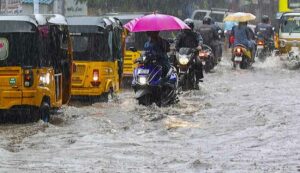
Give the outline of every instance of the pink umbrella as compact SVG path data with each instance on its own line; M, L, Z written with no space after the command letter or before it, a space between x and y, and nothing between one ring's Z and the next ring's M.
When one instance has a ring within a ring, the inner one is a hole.
M160 14L150 14L152 15L148 15L131 20L131 21L124 25L124 29L125 28L131 32L137 32L156 31L162 31L175 30L190 29L183 21L176 17L168 15Z

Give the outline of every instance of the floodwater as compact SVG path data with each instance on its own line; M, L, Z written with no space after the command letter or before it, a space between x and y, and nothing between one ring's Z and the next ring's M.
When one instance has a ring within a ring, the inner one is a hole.
M208 172L234 172L238 173L249 172L275 172L290 173L300 172L300 72L285 69L278 57L270 57L265 63L255 63L253 69L247 70L232 70L229 61L225 59L216 69L214 73L207 74L200 91L191 91L183 93L178 104L171 107L164 108L139 106L133 97L133 92L128 89L119 94L118 98L107 103L83 104L76 102L62 109L62 113L54 116L48 126L40 122L22 125L0 125L0 172L98 172L109 173L113 172L128 173L135 172L142 173L165 172L191 173Z

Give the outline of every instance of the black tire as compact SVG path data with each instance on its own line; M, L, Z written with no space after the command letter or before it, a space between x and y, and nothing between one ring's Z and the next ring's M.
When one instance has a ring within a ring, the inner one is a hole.
M50 120L50 105L49 103L44 101L41 105L41 107L39 109L40 118L45 122L48 123Z
M138 104L141 105L148 106L152 104L151 97L149 95L145 95L137 99L138 100Z
M100 95L101 96L96 96L91 103L92 104L96 102L108 102L109 100L109 94L111 94L107 92Z
M248 59L243 57L243 59L241 63L240 64L240 68L243 69L247 69L249 67L249 63Z

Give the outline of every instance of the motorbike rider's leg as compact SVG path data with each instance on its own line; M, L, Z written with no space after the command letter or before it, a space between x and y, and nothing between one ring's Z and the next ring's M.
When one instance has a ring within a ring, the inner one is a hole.
M196 81L194 88L198 90L199 90L199 82L202 82L203 77L204 79L203 70L203 66L201 61L200 58L197 57L195 62L194 69L195 69Z
M165 83L168 82L169 79L167 75L171 67L171 65L167 57L163 58L160 60L160 63L162 67L162 79L161 81L163 85Z
M251 59L253 63L255 62L255 58L256 48L256 44L254 40L250 40L252 41L249 41L249 47L248 47L251 53Z

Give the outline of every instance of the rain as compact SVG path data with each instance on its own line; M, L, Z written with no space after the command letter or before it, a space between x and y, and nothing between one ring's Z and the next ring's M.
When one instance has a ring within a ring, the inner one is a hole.
M265 172L291 173L300 172L300 100L300 73L300 11L300 1L294 0L150 0L0 0L0 172L90 172L109 173L114 172L125 173L176 172L197 173L236 172L240 173ZM165 74L163 65L159 66L160 61L147 54L147 44L155 31L160 31L159 36L169 46L165 54L171 67ZM186 53L178 48L178 35L191 28L186 19L192 20L199 44L192 49L195 53ZM235 34L235 29L240 27L246 15L246 28L254 33L253 37L246 35L256 45L252 54L250 46L237 44L239 36ZM203 34L207 16L213 21L210 25L215 31L218 45L206 43L206 36L212 34ZM204 77L199 81L191 63L198 61L180 60L180 57L194 57L199 58ZM261 37L261 32L256 29L267 17L272 34L271 41ZM152 23L139 25L148 16L153 16ZM188 73L194 76L187 79L179 76ZM231 22L232 26L229 31L226 25ZM218 58L218 47L222 52ZM177 29L172 25L175 20ZM161 80L157 84L154 80ZM201 56L208 58L203 60ZM168 85L164 85L166 79Z

